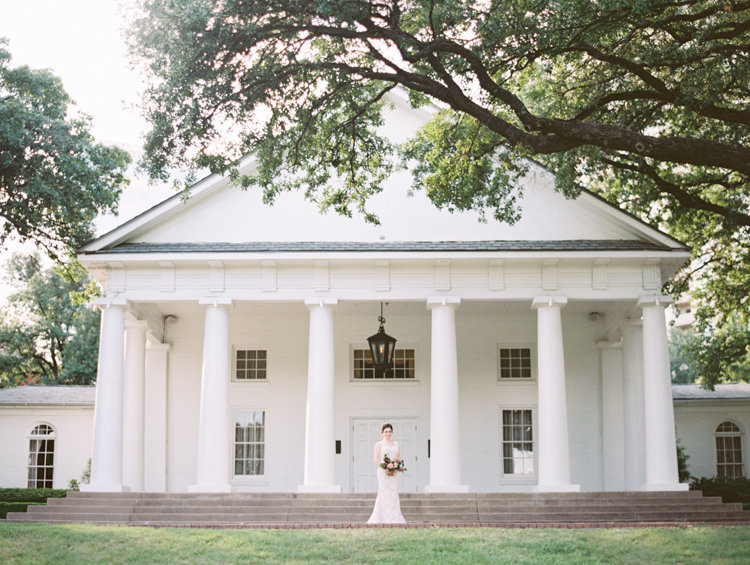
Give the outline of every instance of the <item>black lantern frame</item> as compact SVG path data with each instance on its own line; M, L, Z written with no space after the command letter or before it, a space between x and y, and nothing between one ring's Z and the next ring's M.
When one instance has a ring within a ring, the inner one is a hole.
M384 329L385 319L383 316L383 304L381 301L381 313L378 319L380 325L377 333L367 338L371 354L376 375L380 375L391 369L395 347L397 340L393 337L385 333Z

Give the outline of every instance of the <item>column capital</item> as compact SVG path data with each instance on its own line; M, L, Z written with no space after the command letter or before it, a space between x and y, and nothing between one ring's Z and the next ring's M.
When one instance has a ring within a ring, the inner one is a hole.
M596 346L601 350L611 350L622 349L622 340L611 342L606 339L601 339L596 342Z
M147 340L146 347L148 351L155 351L153 352L159 351L168 352L171 348L171 344L167 343L160 343L148 341Z
M438 306L451 306L457 309L460 304L461 298L454 296L433 296L427 298L426 302L426 306L428 310Z
M125 309L129 307L129 302L126 298L122 297L99 297L94 300L94 304L101 309L116 308L120 308Z
M226 297L206 297L198 299L198 304L204 306L222 307L229 308L233 307L233 299Z
M651 305L660 306L666 307L674 302L673 298L668 295L654 294L652 295L643 295L638 298L638 305L642 307Z
M620 330L631 329L642 329L643 324L640 318L635 319L629 318L620 323Z
M125 325L126 330L139 330L148 331L148 322L144 320L126 320Z
M568 300L566 296L541 295L533 297L531 305L532 309L537 309L541 307L546 307L557 306L561 308L567 304Z
M334 307L338 305L338 299L334 298L322 298L308 298L304 300L305 305L309 308L318 307L322 308L327 306Z

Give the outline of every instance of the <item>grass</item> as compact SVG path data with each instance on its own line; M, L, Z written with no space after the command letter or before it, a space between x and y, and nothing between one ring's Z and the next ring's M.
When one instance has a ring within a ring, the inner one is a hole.
M0 564L94 564L127 563L131 564L270 563L432 564L531 563L537 565L567 563L577 564L721 564L748 563L750 559L750 527L715 527L566 530L523 530L479 528L376 529L326 530L219 530L164 528L108 527L72 524L61 525L0 523Z

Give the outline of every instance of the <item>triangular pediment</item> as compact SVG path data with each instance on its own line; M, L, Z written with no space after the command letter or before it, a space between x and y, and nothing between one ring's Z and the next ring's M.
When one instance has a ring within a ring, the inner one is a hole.
M483 222L477 212L451 212L436 208L423 192L410 193L411 177L408 171L401 171L388 179L384 191L368 201L368 209L378 216L381 225L368 224L359 214L349 219L331 212L323 214L300 193L281 193L272 207L264 204L259 189L243 190L221 177L210 176L193 186L188 200L176 195L83 247L81 253L95 253L121 246L148 245L232 244L314 242L380 243L385 242L541 242L639 242L671 249L684 249L680 243L586 191L575 199L568 199L554 190L554 177L542 167L533 163L523 182L523 194L520 200L521 219L512 225L494 220L490 211ZM426 118L402 103L396 105L389 123L404 123L413 128ZM241 168L251 173L254 163L249 157ZM394 136L401 137L405 133L399 130Z

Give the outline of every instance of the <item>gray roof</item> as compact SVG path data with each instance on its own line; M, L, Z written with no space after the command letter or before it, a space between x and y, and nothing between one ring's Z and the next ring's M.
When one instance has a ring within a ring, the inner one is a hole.
M361 252L365 251L398 252L440 252L461 251L470 252L493 251L605 251L666 250L670 248L659 244L638 240L485 240L483 241L399 241L361 242L254 242L235 243L223 242L161 243L125 243L111 248L90 252L90 254L137 253L245 252Z
M12 388L0 389L0 405L72 405L94 405L96 387L80 385L59 385L51 386L31 385Z
M697 384L679 384L672 385L672 392L673 400L682 400L686 401L695 400L719 400L750 399L750 384L746 383L729 383L725 384L717 384L714 391L705 390Z

